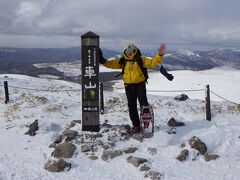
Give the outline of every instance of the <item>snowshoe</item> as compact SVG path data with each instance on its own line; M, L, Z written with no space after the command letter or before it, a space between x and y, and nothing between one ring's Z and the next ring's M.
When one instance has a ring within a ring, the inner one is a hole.
M154 134L154 115L153 108L149 105L145 105L141 107L140 112L140 120L142 132L143 137L149 138L153 136Z

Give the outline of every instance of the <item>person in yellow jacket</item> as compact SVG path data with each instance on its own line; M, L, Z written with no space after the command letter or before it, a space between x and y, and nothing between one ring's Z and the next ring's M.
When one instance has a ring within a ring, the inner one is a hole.
M152 60L148 58L139 54L139 49L133 44L129 44L126 49L124 49L122 58L118 59L108 60L104 59L100 48L99 55L99 62L108 68L117 69L122 69L122 78L124 82L127 99L128 101L129 113L133 126L131 130L134 133L141 131L139 116L137 109L137 99L139 102L140 106L149 105L147 98L146 91L146 82L147 78L143 71L143 68L153 68L159 64L161 64L163 60L163 56L165 52L166 48L166 44L161 44L159 49L158 47L158 52ZM138 60L142 63L142 67L140 67Z

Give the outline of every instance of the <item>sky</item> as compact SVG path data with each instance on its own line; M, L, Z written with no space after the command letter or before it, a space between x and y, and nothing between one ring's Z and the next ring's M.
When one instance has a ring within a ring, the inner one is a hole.
M160 43L165 42L170 49L178 49L182 48L195 50L200 49L206 49L218 47L240 47L240 13L239 9L240 5L240 0L202 0L198 1L194 0L96 0L8 0L0 0L0 47L19 47L23 48L44 47L71 47L80 46L80 39L83 34L89 31L92 31L100 36L100 46L114 50L121 50L127 42L134 42L138 47L145 49L157 49Z

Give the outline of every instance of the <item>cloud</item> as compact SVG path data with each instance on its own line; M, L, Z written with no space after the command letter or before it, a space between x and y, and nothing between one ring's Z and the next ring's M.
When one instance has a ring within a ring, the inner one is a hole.
M162 41L172 44L195 44L203 42L232 42L239 41L239 22L240 14L238 10L240 3L236 0L227 1L221 0L203 0L199 1L193 0L151 0L147 1L143 0L133 0L129 1L125 0L83 0L79 1L73 0L11 0L11 2L0 2L1 9L0 14L0 31L1 37L5 37L17 40L21 39L23 41L22 46L26 44L30 46L32 37L34 40L33 46L37 45L41 46L40 42L47 41L49 46L70 46L72 41L72 46L76 45L81 35L90 30L100 35L102 44L110 48L120 48L127 41L133 41L144 47L154 47ZM0 46L6 45L6 38L4 42L1 38ZM13 42L11 46L15 46ZM36 43L38 38L39 43Z

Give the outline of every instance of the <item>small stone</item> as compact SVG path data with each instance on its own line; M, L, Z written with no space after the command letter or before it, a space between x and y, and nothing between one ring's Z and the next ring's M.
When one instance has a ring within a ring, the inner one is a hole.
M91 134L87 135L90 137L88 138L94 139L103 137L104 136L100 133L95 133L97 134Z
M173 118L172 118L168 121L167 125L171 127L177 127L184 126L186 125L182 122L179 122Z
M183 143L179 146L182 148L183 148L187 145L184 143Z
M132 137L134 139L140 142L143 142L144 137L141 135L137 134L133 134Z
M147 159L143 158L135 157L131 156L127 158L127 162L132 164L133 166L137 167L141 164L146 163L144 162L148 162Z
M72 121L70 126L73 127L77 124L81 124L81 120L74 120Z
M64 171L65 168L68 168L69 171L71 169L71 165L72 164L68 163L62 159L58 159L60 160L50 160L44 165L44 169L49 171L52 172L59 172Z
M149 177L150 179L155 180L160 180L162 176L163 175L155 171L150 171L146 173L144 177L147 178Z
M198 137L194 136L189 140L189 143L190 147L195 149L198 150L201 155L204 155L207 151L207 145L206 147L205 143L202 142Z
M149 168L148 166L144 164L144 165L140 167L140 171L146 171L150 170L150 166Z
M183 149L185 150L182 150L180 154L176 157L177 160L182 161L186 161L187 158L189 154L189 151L187 149Z
M97 160L99 158L96 156L90 156L89 159L93 160Z
M190 98L185 94L181 94L181 95L176 96L174 99L178 101L185 101Z
M177 133L177 129L175 127L171 127L168 131L165 131L169 134L176 134Z
M81 148L81 152L88 152L92 150L92 148L86 145L82 145Z
M129 153L133 153L139 148L133 147L127 147L129 148L125 148L120 151L122 151L127 154Z
M36 132L39 128L38 124L38 120L35 120L33 123L28 126L29 130L24 134L27 134L31 136L35 136L36 134Z
M110 157L112 159L116 157L120 156L124 153L122 151L118 150L114 150L112 151L104 151L101 157L102 157L102 160L107 161Z
M152 155L158 154L157 153L157 149L155 148L150 147L146 149L148 150L147 151Z
M210 156L207 152L204 156L204 158L207 162L213 160L215 160L219 158L219 155L215 154L211 155Z

